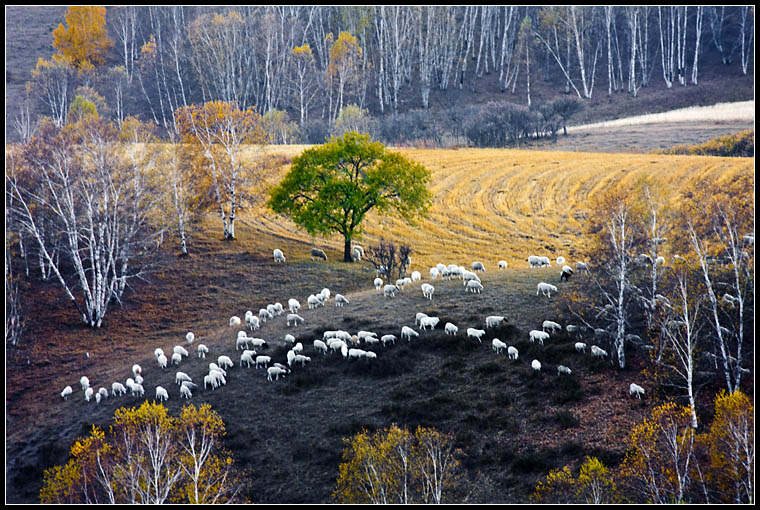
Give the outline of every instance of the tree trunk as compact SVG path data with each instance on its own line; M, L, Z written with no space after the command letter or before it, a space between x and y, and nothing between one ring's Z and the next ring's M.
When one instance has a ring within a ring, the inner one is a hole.
M351 237L349 236L345 236L344 239L344 257L343 261L346 262L353 262L353 260L351 250Z

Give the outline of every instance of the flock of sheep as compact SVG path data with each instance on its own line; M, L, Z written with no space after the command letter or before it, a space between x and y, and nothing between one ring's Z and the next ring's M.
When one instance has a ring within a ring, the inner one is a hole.
M250 310L245 313L243 321L237 315L230 318L228 327L239 328L235 342L235 353L241 350L239 366L265 368L267 381L275 381L291 372L297 363L304 367L312 358L305 355L303 344L290 334L285 334L284 343L291 346L283 363L273 362L271 357L257 352L269 346L265 339L248 336L249 332L261 330L263 324L285 314L285 309L279 302L262 307L256 315ZM314 353L339 353L347 360L377 358L377 353L362 347L395 344L397 337L389 333L378 338L375 332L359 330L355 335L342 330L324 331L322 339L314 339L312 346ZM479 293L483 291L482 282L476 272L486 272L483 262L472 262L470 271L461 266L438 264L429 271L431 281L439 278L443 280L461 279L466 292ZM227 372L236 365L228 355L220 354L214 362L209 363L208 374L203 377L203 389L216 389L226 384ZM110 396L125 395L128 389L132 396L141 397L145 395L141 365L133 364L132 375L124 383L112 382ZM400 337L410 342L422 332L435 329L441 320L421 312L416 314L415 323L420 332L407 325L401 326ZM411 277L396 280L395 284L385 284L378 274L373 283L376 290L391 298L409 284L421 281L421 273L413 270ZM156 362L162 371L167 369L171 358L172 366L179 365L190 355L183 345L175 345L169 359L160 347L154 350ZM466 337L481 342L487 330L507 324L507 317L495 315L486 317L483 329L471 327L466 329ZM562 329L562 325L546 319L542 325L542 329L529 331L529 340L541 344ZM184 372L176 371L175 381L179 388L180 398L190 398L198 385ZM96 393L85 375L79 381L87 402L94 398L96 404L109 397L108 389L100 387ZM301 306L297 299L289 298L286 319L287 326L298 326L306 321L299 313ZM307 299L308 310L313 310L325 306L331 298L331 290L324 288L318 293L309 295ZM498 354L506 351L509 360L518 360L518 349L494 337L491 343L493 350ZM566 281L574 272L561 256L555 260L562 268L559 280ZM529 256L528 260L530 267L552 266L548 257ZM548 297L557 292L557 287L541 281L537 287L537 295L542 293ZM435 287L426 282L419 285L424 298L432 300ZM160 401L168 400L169 392L158 384L155 388L155 398ZM458 335L459 326L447 321L443 331L448 335ZM343 307L351 302L342 294L334 294L335 307ZM631 383L628 394L640 397L646 392L641 386ZM593 344L589 350L594 357L605 358L608 352ZM210 350L202 342L196 347L197 356L204 359ZM571 334L580 334L586 327L567 324L566 331ZM572 370L564 365L557 365L558 376L572 374ZM311 250L312 258L327 260L325 253L315 248ZM275 262L286 262L285 255L277 248L273 253ZM66 386L60 394L66 400L73 392L72 386ZM355 260L360 260L364 250L357 246L352 251ZM185 336L185 342L191 346L195 340L195 334L189 331ZM585 353L587 345L582 342L575 342L575 351ZM543 368L541 362L535 358L531 363L532 369L537 372ZM497 263L499 271L507 268L507 262L502 260ZM576 270L588 270L586 264L577 262Z

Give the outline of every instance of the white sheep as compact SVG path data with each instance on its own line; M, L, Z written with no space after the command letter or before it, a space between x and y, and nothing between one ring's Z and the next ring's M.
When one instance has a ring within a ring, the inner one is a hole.
M629 388L629 395L632 395L631 396L635 394L640 400L641 396L645 394L645 392L644 388L632 382Z
M296 363L300 363L302 367L304 367L306 363L311 361L311 358L308 356L298 354L294 357L293 362Z
M273 250L274 262L279 263L281 262L284 263L286 262L286 259L283 253L280 249L275 249Z
M188 399L192 397L192 393L190 388L188 386L182 385L180 387L180 398L184 397Z
M319 306L319 301L315 295L309 295L307 299L307 305L310 310L315 308Z
M562 256L560 256L556 258L556 261L557 265L564 265L565 263L566 262L564 257Z
M294 336L290 334L286 334L284 338L284 341L287 343L292 343L294 344L296 340Z
M297 326L298 324L302 324L304 321L303 317L295 313L292 313L287 315L287 325L291 327L291 321L293 326Z
M378 278L375 278L373 282L374 286L377 291L380 291L383 285L383 281L381 278L377 277Z
M316 259L323 259L326 263L327 261L327 257L324 251L320 249L316 248L311 248L310 253L312 262Z
M588 264L584 262L576 262L576 270L584 270L588 272L589 271Z
M194 342L195 338L195 334L192 332L188 332L185 336L186 340L188 344L192 344Z
M574 345L576 351L585 353L587 345L585 343L581 342L576 342Z
M341 294L336 294L335 297L335 301L336 307L342 307L346 304L349 304L350 302L346 297Z
M157 361L160 367L160 368L165 369L168 363L168 361L167 357L163 354L162 354L158 357Z
M413 271L411 274L411 279L413 282L420 281L421 279L421 273L418 271Z
M348 350L348 358L349 360L354 359L363 358L365 354L366 351L356 348L352 348Z
M438 277L439 275L439 271L436 267L432 267L431 269L430 267L430 275L431 279L434 279Z
M541 293L550 298L552 292L557 293L557 287L553 285L544 282L540 282L537 286L537 297Z
M514 360L518 359L518 351L515 347L511 346L509 346L507 350L509 359Z
M420 329L425 330L429 327L433 330L438 323L440 319L437 317L424 317L420 319Z
M533 342L538 341L542 345L544 344L544 340L549 340L549 333L543 331L535 330L531 330L529 333L530 341Z
M535 256L536 255L532 255L528 257L528 261L530 266L530 268L539 267L542 265L541 257Z
M567 281L571 277L574 272L572 268L568 265L564 265L562 268L560 275L560 281Z
M399 291L401 289L396 285L392 285L388 284L383 287L383 295L386 297L395 297L395 293Z
M85 399L88 403L92 397L94 393L94 391L91 387L87 387L85 390Z
M144 396L144 388L141 384L137 383L135 383L130 387L133 396Z
M531 366L535 372L539 372L541 369L541 364L538 360L534 359L531 363Z
M154 351L154 356L157 358L162 355L164 355L164 351L160 348L156 348Z
M327 354L327 352L328 348L324 341L320 340L316 339L318 340L314 340L313 344L315 351L320 351L324 354L322 355Z
M485 327L488 328L497 327L507 322L506 317L502 316L486 316Z
M208 352L208 348L203 344L199 344L197 348L198 357L201 358L205 358L205 357Z
M428 317L428 315L423 312L419 312L416 314L415 321L415 325L418 325L420 320L425 317Z
M171 360L172 364L176 364L177 365L181 363L182 359L182 355L180 353L176 353L176 352L172 354Z
M378 335L374 332L366 331L359 331L356 336L361 340L365 341L368 339L366 338L375 337Z
M571 324L566 326L566 329L568 333L576 333L580 331L580 328L576 325L571 325Z
M234 364L231 359L227 356L224 355L220 355L217 360L219 366L223 368L230 368L234 366Z
M132 372L135 376L139 374L141 374L141 368L139 364L134 364L132 367Z
M467 286L466 285L468 282L473 280L482 283L479 277L473 272L466 270L463 269L462 274L463 285Z
M270 319L274 318L274 317L276 314L276 309L275 305L271 304L268 304L266 307Z
M185 357L189 356L189 354L187 350L183 347L178 345L173 348L173 352L181 355Z
M273 318L273 314L269 312L270 311L265 308L261 308L258 313L258 317L262 322L266 322L268 320Z
M435 290L434 286L430 284L424 282L421 286L423 297L427 298L431 300L432 300L432 296Z
M122 395L126 394L126 388L122 384L118 382L114 382L111 386L112 390L112 396L115 396L118 392L121 396Z
M492 347L494 351L498 354L503 350L507 348L507 345L503 342L497 338L492 339Z
M570 368L563 365L559 365L558 368L558 376L563 375L561 374L571 375L571 373L572 373Z
M507 262L504 260L500 260L497 264L498 270L502 270L507 268Z
M237 316L232 316L229 321L229 326L232 327L239 327L241 324L241 319Z
M371 351L365 351L364 358L367 359L376 359L377 357L376 353Z
M108 398L108 392L105 388L101 387L98 391L96 395L96 398L99 397L106 399ZM98 401L100 400L99 398Z
M253 339L250 337L245 336L245 332L242 332L244 336L239 336L236 340L236 352L240 347L242 351L249 348L249 342Z
M135 376L135 381L137 384L141 384L143 383L143 379L141 375L139 375L139 374Z
M301 342L297 342L292 349L296 354L303 352L303 346Z
M60 395L65 400L67 400L68 396L71 395L73 391L71 387L67 385L63 390Z
M471 264L471 267L473 271L478 271L485 272L485 269L483 263L481 262L476 261Z
M367 345L375 345L379 343L380 341L378 338L374 337L366 337L364 340Z
M176 373L175 380L176 384L181 385L181 383L187 381L192 383L192 379L186 373L179 371L177 372Z
M167 390L161 386L157 386L156 389L156 398L161 401L168 400L169 398Z
M401 330L401 339L406 338L410 343L412 336L416 337L420 335L419 334L411 328L407 326L403 326Z
M244 362L249 369L252 364L256 364L255 363L253 356L256 352L251 350L246 350L241 354L240 361L241 368Z
M392 343L395 344L396 338L396 336L391 334L386 334L388 335L383 335L380 339L384 346L387 346L388 343Z
M280 375L286 375L287 371L280 367L276 366L272 366L267 368L267 381L273 381L272 377L274 376L274 380L278 380Z
M607 352L604 350L595 345L591 345L591 352L593 356L598 357L602 357L602 358L607 356Z
M267 366L271 361L271 357L269 356L260 355L255 358L255 368L259 368L260 364L261 365L265 368L267 368Z
M468 292L476 293L480 294L481 293L483 289L483 285L479 282L475 280L470 280L466 282L466 285L465 290Z
M482 330L474 328L468 328L466 332L467 332L467 337L470 338L477 338L477 339L481 344L482 342L481 337L485 334L485 330Z
M90 385L89 379L85 376L82 376L80 379L80 384L82 388L82 390L86 390Z
M542 328L544 331L549 330L551 330L552 334L554 334L558 331L562 331L562 326L559 324L555 322L547 320L545 320L542 324Z
M289 298L288 303L288 307L291 313L297 313L301 306L298 300L294 298Z
M363 256L364 256L364 252L363 248L359 245L354 245L352 251L352 260L355 262L360 262Z
M345 342L343 340L335 339L331 339L331 340L328 344L328 348L332 350L333 352L340 351L341 351L343 347L347 347Z
M444 330L447 335L457 335L458 331L458 327L452 323L448 322L445 325Z

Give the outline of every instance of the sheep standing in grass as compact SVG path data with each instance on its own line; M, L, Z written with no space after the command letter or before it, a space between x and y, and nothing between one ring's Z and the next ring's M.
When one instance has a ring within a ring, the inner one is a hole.
M581 271L579 270L584 270L587 272L589 271L588 264L584 262L576 262L576 270Z
M273 250L274 262L279 263L285 263L286 259L283 253L280 249L275 249Z
M399 291L400 290L398 286L388 284L390 285L385 285L383 288L383 293L385 297L395 297L395 293Z
M229 321L229 326L232 327L238 327L241 325L241 321L239 317L237 316L232 316Z
M485 269L483 263L481 262L476 261L471 264L471 267L473 271L478 271L485 272Z
M475 280L468 280L465 285L465 289L467 292L478 293L478 294L482 293L483 289L483 285L479 282Z
M72 386L66 386L61 393L61 397L65 400L71 395L73 391L71 387Z
M250 311L246 313L245 321L247 327L253 331L260 329L260 319L251 312Z
M632 382L629 388L629 395L633 396L634 395L638 396L636 397L640 399L641 399L641 396L645 394L645 392L644 388Z
M277 366L267 367L267 380L271 382L274 376L274 380L278 380L280 375L284 376L287 374L287 370Z
M208 353L208 348L203 344L199 344L197 348L198 357L201 358L205 358L207 353Z
M273 315L265 308L261 308L258 313L258 317L262 322L266 322L268 320L273 318Z
M294 298L289 298L288 303L288 307L291 313L292 314L296 314L300 308L301 305L300 305L299 301Z
M551 330L552 334L556 334L557 331L561 331L562 330L562 326L555 322L547 320L543 321L542 326L543 331L550 330Z
M427 298L431 300L435 289L434 289L433 285L427 283L423 283L421 286L423 297Z
M487 328L498 327L506 323L507 321L506 317L502 316L486 316L485 327Z
M502 270L507 268L507 262L504 260L500 260L497 264L498 270Z
M498 354L503 350L507 348L507 345L503 342L497 338L492 339L492 347L494 351Z
M407 326L403 326L401 332L401 339L406 338L410 343L412 336L416 337L420 335L419 334L411 328Z
M231 368L235 365L234 364L228 356L222 355L218 357L217 361L218 365L222 368Z
M586 344L582 342L576 342L574 345L576 351L585 353L586 351Z
M350 303L350 301L341 294L337 294L336 293L335 298L336 307L342 307L345 305Z
M302 324L304 321L303 317L295 313L292 313L287 315L287 325L291 327L291 321L293 326L297 326L298 324Z
M558 368L558 376L561 376L562 374L571 375L571 369L563 365L559 365Z
M160 368L165 369L168 363L168 361L167 357L163 354L161 354L157 359L158 365L159 363Z
M181 383L185 381L192 382L192 380L186 373L179 371L177 372L176 373L175 380L176 384L181 385Z
M535 372L539 372L541 369L541 364L538 360L534 359L531 363L531 366Z
M318 340L314 340L313 344L315 351L320 351L324 354L323 355L327 354L328 347L327 346L324 341L320 340L316 339Z
M431 330L435 328L435 327L439 322L439 318L437 317L423 317L420 321L420 329L422 330L426 330L429 326Z
M445 334L450 335L456 335L458 332L458 327L455 325L449 322L447 322L444 328Z
M82 388L82 390L86 390L90 385L89 379L85 376L82 376L80 379L80 384Z
M389 343L395 344L396 339L396 335L387 334L389 335L383 335L380 339L380 340L383 344L385 347Z
M121 396L122 395L126 394L126 388L122 384L118 382L114 382L111 386L112 390L111 391L112 396L115 396L118 392Z
M195 340L195 336L193 332L188 332L185 337L187 342L187 343L191 345L194 341Z
M157 399L162 402L169 399L168 393L166 389L161 386L157 386L156 389L156 399Z
M311 248L310 253L312 262L316 259L321 259L327 262L327 257L324 251L320 249L316 248Z
M267 366L271 361L271 357L269 356L260 355L255 358L255 368L259 369L259 366L264 366L262 367L267 368Z
M514 360L518 359L519 353L518 355L518 350L514 347L513 346L509 346L507 350L508 356L510 360Z
M476 338L481 344L482 342L481 337L485 334L485 330L482 330L474 328L468 328L466 332L467 332L467 337L470 338Z
M418 271L413 271L411 274L411 279L413 282L420 281L421 279L421 273Z
M531 342L535 342L536 340L542 345L544 344L544 340L549 340L549 333L543 331L535 330L531 330L529 333L529 337Z
M567 281L572 275L574 271L573 270L570 266L566 265L565 264L562 268L560 276L560 281Z
M362 247L359 245L354 245L352 251L352 260L355 262L360 262L364 255L364 251Z
M553 285L544 282L540 282L537 286L537 297L541 293L547 297L551 297L552 292L557 293L557 287Z
M595 345L591 345L591 352L593 356L603 358L607 356L607 352L604 350Z
M564 257L560 256L556 258L556 261L557 265L564 265L565 263L566 262Z
M252 364L256 364L255 363L253 356L255 355L255 351L250 350L246 350L241 354L240 361L241 368L244 362L249 369Z
M383 282L384 281L380 278L378 277L374 279L373 284L376 290L378 291L382 290Z
M94 390L90 387L89 387L85 389L85 399L88 403L92 397L94 393Z
M180 389L180 398L184 397L188 399L192 397L192 393L190 387L181 384Z
M431 279L434 279L438 277L439 275L439 271L436 267L432 267L429 272L430 274Z

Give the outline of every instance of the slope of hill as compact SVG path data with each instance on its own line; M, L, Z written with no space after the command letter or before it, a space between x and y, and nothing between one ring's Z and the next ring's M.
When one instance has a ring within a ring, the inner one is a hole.
M413 267L427 276L427 266L440 262L467 265L477 258L486 264L483 295L465 293L460 281L438 282L432 303L413 288L392 299L379 296L370 285L375 273L370 266L339 263L340 240L314 240L286 220L254 208L241 215L236 242L221 242L216 218L211 214L190 244L191 258L176 258L169 245L150 283L138 283L122 307L112 309L100 331L83 327L54 284L40 282L36 274L23 284L23 301L28 319L23 345L6 351L6 482L8 502L36 502L44 469L66 461L67 447L94 424L107 426L117 406L138 405L143 399L121 396L97 405L85 402L78 391L65 403L57 392L86 374L97 388L128 377L132 362L143 365L148 399L157 383L173 389L173 370L160 371L151 354L156 347L171 350L190 329L210 348L212 359L222 353L234 356L234 331L227 327L228 317L296 296L305 305L305 297L326 287L349 296L349 307L302 310L307 322L302 328L287 328L282 317L266 323L259 334L270 342L272 359L285 361L284 333L293 332L312 358L311 364L281 381L269 384L260 370L234 367L228 386L215 391L197 391L192 403L210 402L228 424L227 445L254 482L247 497L256 502L329 502L342 446L341 439L363 428L381 428L391 424L432 426L455 435L470 492L458 496L469 502L525 502L532 488L549 470L594 454L613 466L623 458L619 446L633 422L639 420L655 402L627 400L626 388L638 375L643 355L630 353L630 366L623 372L575 353L571 338L560 335L543 347L527 342L527 332L548 318L561 320L553 301L535 295L536 281L559 281L557 268L526 269L528 254L565 255L572 263L583 254L582 221L591 199L603 189L647 176L657 179L671 198L689 180L712 174L724 179L752 170L752 160L736 158L545 152L510 150L402 150L431 169L434 175L435 203L429 217L413 228L391 219L369 219L365 246L381 236L413 245ZM311 342L326 329L367 330L398 335L402 325L412 325L419 310L461 327L482 327L485 315L507 315L511 325L491 333L521 351L520 360L511 363L491 350L490 335L481 343L434 333L423 334L415 342L377 348L377 365L350 363L333 354L325 357L310 350ZM182 362L181 369L199 381L208 362L194 358ZM310 262L307 251L314 243L326 247L330 263ZM560 362L573 367L573 378L557 380L556 367ZM284 249L289 263L275 264L271 257L273 247ZM534 375L528 363L535 357L546 365L543 374ZM167 406L174 412L182 404L173 390ZM495 262L503 257L509 261L508 271L495 271ZM288 147L287 154L298 154L300 147ZM576 283L560 284L561 293Z

